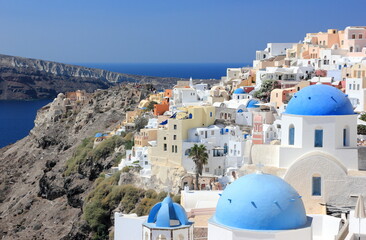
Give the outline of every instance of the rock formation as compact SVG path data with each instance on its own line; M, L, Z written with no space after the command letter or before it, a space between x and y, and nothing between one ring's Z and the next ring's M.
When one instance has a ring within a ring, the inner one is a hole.
M127 82L150 83L155 84L159 88L167 88L172 86L178 80L183 80L179 78L169 78L142 76L129 74L117 73L104 70L66 64L48 61L3 55L0 55L0 100L21 99L31 99L52 98L56 97L58 93L65 92L74 91L78 89L82 89L91 92L97 89L105 89L113 85L118 82Z
M101 159L96 162L87 161L75 172L68 176L64 174L67 159L71 157L76 148L84 138L94 136L97 131L104 131L112 128L123 120L126 109L134 107L141 97L145 97L148 91L143 86L139 89L128 85L124 85L105 90L97 90L86 100L73 105L66 101L64 94L59 94L55 100L38 111L35 126L27 137L0 150L0 239L87 239L87 232L84 225L78 225L82 212L83 200L92 187L93 181L102 171L111 167L112 163L110 158Z

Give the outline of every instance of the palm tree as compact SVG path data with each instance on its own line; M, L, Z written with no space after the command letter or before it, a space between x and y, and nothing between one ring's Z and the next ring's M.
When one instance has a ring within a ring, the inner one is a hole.
M199 144L194 144L194 145L191 149L190 147L189 157L194 161L195 165L196 180L195 181L196 190L199 190L199 182L198 184L199 175L202 175L203 167L205 165L208 163L208 156L206 146L202 144L198 145Z

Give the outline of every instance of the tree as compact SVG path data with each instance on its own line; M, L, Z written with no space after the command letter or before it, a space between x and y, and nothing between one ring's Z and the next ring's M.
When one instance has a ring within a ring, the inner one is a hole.
M135 124L135 128L138 132L139 131L143 128L148 124L148 119L144 117L140 116L141 117L136 118L134 122Z
M366 121L366 113L362 113L359 118L360 120L365 121Z
M357 124L357 134L360 135L366 135L366 125L359 124L358 126Z
M195 165L195 175L196 173L195 186L196 190L199 190L199 182L198 184L199 175L202 175L203 167L205 165L208 163L208 155L206 147L202 144L198 145L199 144L194 144L194 145L191 149L190 147L189 157L194 161Z
M154 106L159 103L155 102L157 101L153 101L149 102L149 103L146 110L149 111L153 111L154 110Z
M274 80L266 80L262 82L261 87L258 91L254 92L254 95L252 95L256 98L259 98L260 100L265 102L269 102L271 92L273 89L280 88L280 83Z

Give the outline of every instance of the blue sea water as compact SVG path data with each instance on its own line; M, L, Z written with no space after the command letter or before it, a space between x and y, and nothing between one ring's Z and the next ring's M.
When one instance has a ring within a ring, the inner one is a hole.
M0 148L12 143L13 143L22 138L25 137L34 126L34 122L36 114L38 109L52 101L48 99L42 99L44 100L26 101L0 101Z
M230 67L240 67L247 66L250 64L232 63L121 63L117 64L95 63L77 63L77 65L94 68L98 68L116 72L150 76L170 77L187 78L191 77L195 79L220 79L221 77L226 75L226 69ZM51 101L52 100L38 100L36 101L0 101L0 148L12 143L26 136L33 127L37 110Z

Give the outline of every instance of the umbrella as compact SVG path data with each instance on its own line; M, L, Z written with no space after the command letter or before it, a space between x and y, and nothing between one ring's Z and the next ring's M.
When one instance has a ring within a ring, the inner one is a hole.
M360 238L360 230L361 222L361 218L366 218L365 208L363 198L361 194L358 198L355 209L355 213L354 217L359 219L359 240Z

